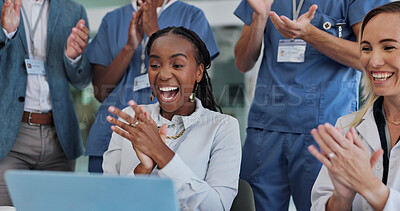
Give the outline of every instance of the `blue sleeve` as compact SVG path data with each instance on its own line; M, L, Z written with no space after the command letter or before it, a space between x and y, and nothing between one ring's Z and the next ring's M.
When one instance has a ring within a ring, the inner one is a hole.
M350 25L352 26L357 23L361 22L366 14L371 10L384 4L389 3L392 1L390 0L353 0L349 5L348 13L349 21Z
M219 50L212 30L202 10L197 10L195 14L192 16L191 25L191 30L192 30L197 33L206 45L208 50L212 61L215 58L219 55Z
M234 12L235 15L247 25L249 25L250 26L252 22L252 16L254 11L252 7L247 3L247 0L242 0L238 7L237 8Z
M114 22L109 18L111 17L108 13L103 19L97 34L87 47L86 50L87 57L90 63L95 64L99 64L105 66L107 66L113 61L112 54L110 46L110 40L115 38L109 37L108 26L108 22Z

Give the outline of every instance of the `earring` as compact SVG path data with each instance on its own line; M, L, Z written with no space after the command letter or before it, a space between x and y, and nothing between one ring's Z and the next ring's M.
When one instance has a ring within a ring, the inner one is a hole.
M152 92L150 97L151 101L153 101L155 96L153 92Z
M193 91L189 97L189 101L193 103L194 101L195 103L197 88L198 88L198 84L196 81L195 84L194 93Z

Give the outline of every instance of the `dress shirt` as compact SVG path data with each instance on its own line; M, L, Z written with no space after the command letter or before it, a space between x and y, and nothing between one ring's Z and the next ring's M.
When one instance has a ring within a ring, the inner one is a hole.
M25 16L21 9L22 16L24 21L25 32L27 41L27 46L29 50L29 58L35 60L39 60L46 61L47 31L49 8L49 0L23 0L22 3L28 17ZM28 76L26 93L25 104L24 110L32 112L49 112L52 108L49 87L46 75L33 75L29 74ZM38 17L40 18L38 24L35 35L33 37L35 45L37 49L37 55L33 56L31 49L30 35L30 31L27 22L28 20L33 30L33 28L35 23ZM39 12L42 4L45 4L42 15L39 17Z
M182 136L174 140L167 139L166 143L176 154L165 167L161 169L154 168L151 174L166 178L173 179L176 188L181 210L211 210L215 211L220 210L229 210L234 198L237 194L241 156L241 147L238 121L233 117L208 110L203 107L200 100L196 99L196 111L189 116L183 116L175 115L170 122L160 115L160 107L159 103L144 106L145 110L149 111L152 118L159 127L164 123L168 125L167 136L173 136L186 129ZM135 168L140 162L133 149L131 142L115 133L113 133L108 150L104 154L103 170L107 174L132 175ZM134 116L134 111L130 106L122 110L129 115Z

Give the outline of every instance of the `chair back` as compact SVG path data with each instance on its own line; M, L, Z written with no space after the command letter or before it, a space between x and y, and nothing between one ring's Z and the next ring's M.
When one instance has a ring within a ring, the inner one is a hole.
M231 208L230 211L255 211L255 205L253 193L252 189L249 183L244 180L240 179L239 182L238 193L234 200Z

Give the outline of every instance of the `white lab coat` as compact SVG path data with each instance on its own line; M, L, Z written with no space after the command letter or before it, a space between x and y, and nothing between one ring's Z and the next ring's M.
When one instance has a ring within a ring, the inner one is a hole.
M400 210L400 144L396 144L390 152L389 167L387 185L390 189L389 197L385 206L384 211L395 211ZM323 166L316 180L312 190L311 197L312 204L311 211L324 211L327 202L333 193L334 187L329 177L327 168ZM372 153L381 148L379 133L375 121L373 113L373 106L371 106L363 117L363 121L355 128L359 134L363 142L367 147L372 156ZM357 211L360 210L374 210L361 195L356 194L353 204L353 210ZM336 126L347 132L349 129L348 125L352 122L356 115L356 113L352 113L338 119ZM383 173L383 158L380 159L373 169L373 173L380 179L382 179Z

